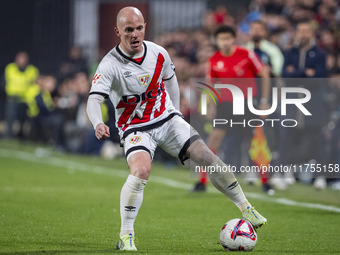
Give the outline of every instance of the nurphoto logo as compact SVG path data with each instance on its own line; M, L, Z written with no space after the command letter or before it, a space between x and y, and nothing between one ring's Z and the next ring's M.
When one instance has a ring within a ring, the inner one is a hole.
M281 116L287 116L287 105L293 105L306 116L312 116L311 112L303 105L311 99L311 94L309 90L299 87L282 87L279 92L277 87L272 87L272 102L269 109L256 109L254 105L253 92L253 87L247 87L247 104L245 104L245 98L243 92L238 86L230 84L214 84L214 86L210 86L202 82L198 82L199 84L204 86L209 89L198 87L197 88L205 92L201 94L201 115L207 115L208 102L207 96L208 94L216 106L218 105L213 94L215 94L220 103L221 107L223 107L221 98L216 89L227 89L231 92L233 100L232 103L233 108L232 111L233 115L245 115L245 105L247 106L249 111L254 115L261 116L267 116L275 112L278 106L279 96L280 94L280 102ZM284 127L296 127L298 124L297 120L293 119L269 119L271 118L264 119L258 118L260 119L252 119L234 123L232 119L213 119L213 127L220 125L231 125L229 126L237 125L253 127L262 126L268 123L273 127L278 122ZM293 93L300 95L296 98L289 98L288 95Z

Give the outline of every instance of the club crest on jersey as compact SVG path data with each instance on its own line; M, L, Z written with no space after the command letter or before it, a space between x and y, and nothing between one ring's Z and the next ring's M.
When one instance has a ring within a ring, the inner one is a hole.
M141 141L141 137L139 136L132 136L134 137L130 138L129 142L132 144L136 144L140 142Z
M148 86L151 81L151 79L150 75L142 75L144 76L140 76L139 79L139 83L143 86Z

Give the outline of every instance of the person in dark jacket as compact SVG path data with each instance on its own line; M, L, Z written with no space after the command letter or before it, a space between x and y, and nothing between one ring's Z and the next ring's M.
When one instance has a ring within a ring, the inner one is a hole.
M282 76L287 87L301 87L309 90L311 94L311 99L303 106L313 115L309 116L304 115L295 105L287 105L287 116L281 116L287 119L295 119L299 125L293 128L282 128L281 132L280 161L283 164L296 164L305 163L311 160L316 160L318 164L323 162L322 144L323 144L321 128L325 125L326 109L323 99L323 95L326 86L325 79L319 79L327 76L326 63L326 56L324 52L316 46L315 39L315 35L312 27L310 23L305 22L297 25L296 34L294 47L288 50L284 54L284 63L282 72ZM288 98L299 98L301 94L293 94L289 93Z
M312 96L310 101L305 104L305 107L312 113L311 117L298 116L302 113L296 107L292 107L289 112L288 115L293 118L297 118L302 119L299 126L300 128L309 127L318 127L323 126L324 122L325 110L322 95L325 89L325 85L320 78L326 78L327 74L326 65L326 56L324 52L315 45L315 35L310 23L301 23L297 26L296 33L296 39L295 46L284 53L284 64L282 74L282 78L309 78L307 79L290 79L285 82L286 86L291 86L295 87L298 85L309 90Z

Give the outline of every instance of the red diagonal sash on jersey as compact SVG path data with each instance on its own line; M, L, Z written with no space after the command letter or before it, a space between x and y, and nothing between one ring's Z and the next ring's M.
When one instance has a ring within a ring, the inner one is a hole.
M161 98L161 105L159 111L157 110L155 110L154 117L156 118L162 114L164 112L165 108L166 92L164 88L164 84L162 80L160 83L160 85L162 88L162 93L163 91Z
M120 101L116 108L125 108L120 117L118 121L118 126L121 127L124 125L123 132L129 125L134 124L146 122L150 120L152 109L154 106L157 98L159 85L158 80L163 67L164 59L164 55L160 54L158 56L156 65L153 77L145 93L151 95L153 98L148 98L140 104L147 103L143 115L140 119L137 114L128 125L127 122L137 105L138 104L132 104L134 99L128 104L123 102L123 100ZM162 104L160 111L163 112L165 108ZM163 99L163 95L161 100L165 102L165 94ZM163 91L164 95L165 91L162 85ZM161 114L157 114L158 117Z
M149 121L151 116L151 113L156 101L158 92L159 84L157 82L162 69L163 68L164 58L162 54L159 54L158 57L156 66L154 74L152 79L147 89L146 93L151 92L151 95L153 98L148 99L140 104L142 105L146 102L147 102L143 115L141 119L140 119L137 114L133 119L130 124L134 124Z

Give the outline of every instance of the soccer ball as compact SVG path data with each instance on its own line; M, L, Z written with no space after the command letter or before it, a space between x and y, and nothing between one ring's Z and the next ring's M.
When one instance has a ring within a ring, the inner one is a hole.
M236 218L229 221L224 225L220 233L220 241L223 247L227 251L251 251L255 247L257 240L257 234L255 230L251 224L247 220L241 219Z

